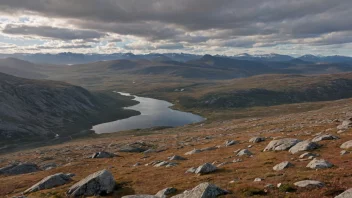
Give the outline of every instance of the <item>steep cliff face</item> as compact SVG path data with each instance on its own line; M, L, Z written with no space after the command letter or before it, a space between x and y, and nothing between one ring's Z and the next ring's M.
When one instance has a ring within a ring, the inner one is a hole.
M0 73L0 135L1 141L8 140L16 140L25 138L29 139L38 140L48 138L52 138L58 135L67 136L79 131L72 131L75 130L83 129L96 122L103 121L104 117L114 116L121 117L128 116L136 112L125 111L117 107L123 107L122 100L120 105L118 99L112 102L104 96L104 98L98 95L94 95L82 88L65 83L53 81L31 80L16 77ZM116 112L108 112L109 107L109 103L115 107ZM98 115L106 113L110 114L109 116L105 115ZM121 113L117 116L117 112Z

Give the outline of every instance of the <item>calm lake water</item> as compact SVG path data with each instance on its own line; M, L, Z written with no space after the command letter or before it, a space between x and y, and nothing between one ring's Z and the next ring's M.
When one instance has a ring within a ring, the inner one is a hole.
M188 124L200 122L205 120L203 117L190 113L174 110L168 108L174 105L166 101L143 97L134 96L134 100L140 102L139 104L129 107L124 108L139 111L141 115L134 116L129 118L101 124L94 126L92 130L93 130L98 134L115 132L134 129L142 129L161 126L174 127L178 126L182 126ZM130 94L121 92L114 92L122 95L130 96Z

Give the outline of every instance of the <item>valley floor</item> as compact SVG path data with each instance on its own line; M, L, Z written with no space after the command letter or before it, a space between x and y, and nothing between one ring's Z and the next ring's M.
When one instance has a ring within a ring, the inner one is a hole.
M16 161L28 161L43 166L49 163L55 163L58 167L48 170L21 175L11 176L0 176L0 196L11 196L19 194L45 177L59 172L75 174L71 183L48 190L39 191L28 195L28 197L65 197L65 192L74 184L90 174L103 169L107 169L112 172L116 180L118 187L111 197L118 197L131 194L153 194L167 187L175 187L181 194L184 190L192 188L203 182L210 182L231 192L227 197L244 197L253 196L282 197L333 197L352 187L352 152L340 156L340 146L345 142L352 140L352 129L348 129L342 133L338 133L337 127L344 120L352 116L352 98L333 102L311 103L266 107L265 111L270 113L253 114L247 118L212 121L177 128L153 130L144 130L104 135L77 140L59 145L18 152L0 156L0 168ZM336 140L324 140L317 143L322 146L309 152L319 154L318 159L324 159L335 165L331 168L315 170L306 167L311 160L298 158L304 151L293 155L287 151L262 151L272 139L295 138L302 140L307 140L323 134L330 134L340 137ZM212 163L218 165L224 162L232 162L221 166L213 173L202 175L197 175L193 173L185 173L190 167L197 167L205 163ZM154 167L151 163L158 160L168 161L168 156L179 155L187 158L187 160L177 161L177 166L171 167ZM129 144L140 145L141 147L154 149L159 152L143 153L131 153L119 152L120 147ZM317 180L326 184L321 188L299 188L292 184L302 180ZM115 158L99 159L91 159L92 154L101 151L105 151L117 154ZM274 171L272 167L284 161L290 161L294 166L280 171ZM254 154L250 157L237 157L235 151L240 149L247 149ZM184 154L192 150L220 146L216 149L205 151L191 155ZM249 139L256 136L266 137L265 141L258 143L250 143ZM300 110L304 107L313 106L318 104L321 108L306 111ZM230 146L224 147L227 140L236 140L240 143ZM283 113L272 113L289 107L292 111ZM254 178L262 178L261 182L254 182ZM265 188L269 184L273 184L274 188ZM280 188L275 187L280 183L285 184ZM241 162L233 162L237 158ZM141 165L135 167L136 162ZM231 110L226 113L231 114Z

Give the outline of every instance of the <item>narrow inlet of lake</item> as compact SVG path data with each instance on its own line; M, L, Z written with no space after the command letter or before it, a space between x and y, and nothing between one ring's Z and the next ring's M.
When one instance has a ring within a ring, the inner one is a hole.
M134 96L134 100L139 102L139 104L129 107L124 108L138 111L142 114L135 116L129 118L101 124L93 126L92 130L94 130L96 134L110 133L128 130L137 129L143 129L155 127L172 127L181 126L185 125L204 121L205 119L201 116L190 113L174 110L169 108L174 105L166 101L143 97ZM128 96L132 96L128 93L116 92L115 93Z

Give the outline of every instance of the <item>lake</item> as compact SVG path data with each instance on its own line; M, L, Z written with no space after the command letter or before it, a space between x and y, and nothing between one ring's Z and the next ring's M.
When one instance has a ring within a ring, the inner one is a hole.
M124 108L138 111L142 114L135 116L129 118L101 124L97 125L92 128L97 134L110 133L128 130L137 129L143 129L155 127L172 127L181 126L193 123L201 122L205 120L203 117L191 113L174 110L169 108L174 105L166 101L149 98L144 97L134 96L134 100L139 102L139 104L129 107ZM128 93L116 92L114 93L128 96L132 96Z

